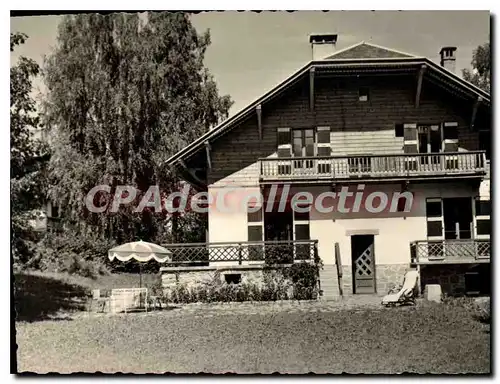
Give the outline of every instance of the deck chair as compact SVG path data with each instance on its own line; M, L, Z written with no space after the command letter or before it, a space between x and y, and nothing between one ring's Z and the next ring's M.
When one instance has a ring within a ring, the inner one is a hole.
M386 306L393 306L399 304L415 304L415 297L414 293L417 285L418 279L418 271L414 270L410 270L405 274L403 286L399 292L393 294L389 294L385 296L382 300L382 304Z

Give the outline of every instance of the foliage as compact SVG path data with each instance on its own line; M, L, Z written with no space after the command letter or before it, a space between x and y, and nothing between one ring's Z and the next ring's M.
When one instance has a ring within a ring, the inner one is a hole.
M54 134L54 155L50 162L51 197L64 207L64 219L79 222L98 234L121 243L140 239L154 241L168 231L184 234L191 232L183 228L198 228L204 219L193 215L178 216L175 221L165 213L156 213L152 210L134 211L143 195L150 186L155 185L166 194L180 188L175 172L166 165L166 159L226 117L232 102L228 96L220 97L214 80L203 64L204 56L210 41L210 33L198 34L185 13L156 12L141 14L114 13L105 15L89 14L66 16L59 26L58 45L45 62L45 78L48 94L44 107L46 123ZM104 213L90 213L82 202L88 192L97 185L111 186L111 194L96 195L95 203L105 204L114 193L117 185L132 185L142 192L134 202L115 213L110 212L110 203Z
M83 276L95 278L99 275L108 274L111 267L108 260L107 251L115 244L111 241L100 238L91 233L83 233L78 236L68 232L56 233L49 232L40 242L37 247L35 257L29 267L45 271L66 272Z
M294 298L298 300L304 300L313 298L317 298L319 286L318 282L319 280L319 266L314 264L304 262L302 263L296 263L286 270L288 278L292 281L294 289Z
M463 70L463 78L468 81L487 92L490 93L491 89L491 60L490 43L488 42L476 48L473 53L473 58L471 62L472 70L466 69Z
M163 291L164 301L175 303L190 303L201 302L205 303L222 302L265 301L296 300L315 300L318 295L317 266L306 263L299 263L290 268L267 268L263 270L263 278L262 282L246 280L238 284L228 284L222 281L220 273L216 272L207 280L199 284L178 283Z
M442 303L448 306L453 307L460 307L465 309L472 313L472 317L477 320L484 323L490 323L491 317L490 298L477 298L464 296L456 297L445 295L442 299Z
M47 147L39 140L34 138L34 132L40 128L39 118L36 113L36 103L30 95L32 88L32 79L39 74L39 67L35 61L21 56L15 66L10 68L10 130L11 158L10 162L11 172L10 182L11 194L11 246L15 267L22 267L29 261L33 254L34 245L37 240L37 235L31 227L29 221L34 218L33 210L40 208L44 200L44 168L49 156ZM28 37L23 33L10 34L10 51L13 52L16 46L24 43Z

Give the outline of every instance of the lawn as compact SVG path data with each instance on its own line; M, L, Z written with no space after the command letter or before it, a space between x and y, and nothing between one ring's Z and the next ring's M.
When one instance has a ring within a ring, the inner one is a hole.
M490 373L490 326L476 321L468 309L440 304L413 307L361 311L349 310L330 312L272 312L257 314L232 314L227 311L211 317L186 314L181 317L170 316L171 312L142 315L79 318L75 320L24 322L17 323L18 370L36 372L149 372L162 373L167 372L186 373L205 372L270 373L274 372L293 373L396 373L407 372L430 373Z

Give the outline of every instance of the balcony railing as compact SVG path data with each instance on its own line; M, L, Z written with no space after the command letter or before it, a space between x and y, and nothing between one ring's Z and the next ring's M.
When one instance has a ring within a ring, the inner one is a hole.
M300 240L295 241L272 241L250 242L230 242L208 243L166 244L162 245L172 252L172 260L170 265L206 265L210 262L233 262L241 265L244 262L264 262L268 264L290 264L296 261L309 261L313 262L318 261L317 244L317 240Z
M410 244L411 257L412 263L418 264L421 263L460 263L483 262L489 262L491 249L490 240L467 239L461 240L439 240L417 241Z
M322 180L358 178L395 178L402 177L407 178L416 177L482 175L486 173L486 156L484 151L470 151L466 152L454 152L423 154L366 155L337 157L333 157L271 158L260 159L260 174L261 180L305 180L309 179Z

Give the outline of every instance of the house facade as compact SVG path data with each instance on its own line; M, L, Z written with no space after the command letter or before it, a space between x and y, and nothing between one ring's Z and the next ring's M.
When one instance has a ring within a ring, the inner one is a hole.
M412 267L419 270L422 284L440 283L446 293L482 292L488 289L490 250L490 205L489 162L491 139L491 108L489 95L453 73L456 53L456 47L442 48L440 65L424 58L363 42L319 60L314 60L258 100L169 159L187 182L211 196L208 218L208 244L260 243L294 241L298 247L313 244L322 263L321 284L325 297L367 293L385 294L391 285L402 281L405 271ZM311 36L311 48L334 46L337 35ZM217 258L217 252L209 251L210 265L226 265L236 263ZM223 209L216 201L227 202L228 197L237 209ZM251 249L247 249L246 257L238 265L252 264ZM296 248L293 255L299 260L300 249Z

